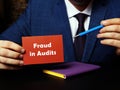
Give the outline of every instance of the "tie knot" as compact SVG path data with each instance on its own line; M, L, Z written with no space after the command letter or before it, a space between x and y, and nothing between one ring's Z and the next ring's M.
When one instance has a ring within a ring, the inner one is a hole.
M78 23L83 23L88 15L87 14L79 13L75 15L76 19L80 22Z
M88 15L81 13L76 14L75 16L79 23L78 25L78 29L76 34L78 34L80 32L84 31L84 22L87 16Z

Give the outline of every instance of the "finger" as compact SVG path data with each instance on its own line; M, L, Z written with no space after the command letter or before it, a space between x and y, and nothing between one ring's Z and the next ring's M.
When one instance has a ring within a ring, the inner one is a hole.
M105 40L101 40L100 43L106 45L113 46L119 48L120 48L120 40L108 39L103 39Z
M120 18L111 18L113 19L109 19L101 21L101 24L107 26L107 25L120 24Z
M120 40L120 33L109 32L107 33L101 33L97 35L97 38L104 38L111 39L115 39Z
M116 54L119 55L120 55L120 49L119 47L116 51Z
M12 66L1 63L0 64L0 69L7 70L15 70L20 69L20 67Z
M9 49L22 53L26 52L25 51L21 46L13 42L9 41L0 40L0 47L1 47Z
M15 58L13 59L17 58L22 59L23 57L23 55L22 54L8 49L4 48L0 48L0 56L11 58Z
M100 30L100 33L109 32L119 32L120 34L120 25L109 25L111 26L106 26Z
M21 60L19 60L8 58L0 56L0 63L11 65L22 66L23 65L23 61Z

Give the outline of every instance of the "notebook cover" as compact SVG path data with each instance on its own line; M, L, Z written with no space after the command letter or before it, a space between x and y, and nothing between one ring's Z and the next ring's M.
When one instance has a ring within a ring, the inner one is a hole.
M78 62L67 62L69 63L65 63L54 65L52 69L46 69L45 68L44 73L59 77L58 73L59 74L61 74L65 77L61 77L65 79L72 76L87 72L95 70L100 68L100 66L98 65L84 63ZM49 71L50 71L54 73L54 72L58 74L56 75L57 74L54 75L48 72Z

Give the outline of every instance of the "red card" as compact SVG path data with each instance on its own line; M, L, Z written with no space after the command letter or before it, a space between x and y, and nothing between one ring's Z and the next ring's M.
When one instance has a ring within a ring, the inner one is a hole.
M26 49L26 53L24 55L24 59L23 57L24 63L24 65L37 64L44 64L53 63L64 62L63 46L63 44L62 35L51 35L47 36L36 36L22 37L22 41L23 47L24 48Z

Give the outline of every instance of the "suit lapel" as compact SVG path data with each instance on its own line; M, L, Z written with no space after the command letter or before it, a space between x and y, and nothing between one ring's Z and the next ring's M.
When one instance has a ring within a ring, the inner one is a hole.
M73 43L71 32L70 26L66 10L66 8L64 0L56 0L57 3L54 9L53 16L54 20L53 20L57 28L57 31L64 36L63 37L64 51L65 61L69 61L74 60L74 56Z
M64 46L64 53L65 59L66 61L73 60L74 60L74 55L73 44L71 32L69 23L66 11L66 9L65 5L64 0L56 0L57 3L55 7L54 6L53 15L52 14L53 18L56 18L52 21L55 21L52 23L56 24L57 30L58 32L62 34L64 39L63 38L64 42L63 40ZM92 12L89 28L91 28L95 26L100 25L100 21L103 20L106 12L107 6L105 1L101 0L97 0L97 1L95 0L93 7ZM85 42L87 42L85 46L85 49L82 60L84 62L88 62L90 59L92 55L92 53L94 50L95 45L97 40L96 36L99 31L95 31L93 32L88 34L87 37L87 41Z
M105 14L107 6L107 4L105 7L105 3L107 3L103 0L95 0L94 4L93 2L93 7L91 17L89 28L96 27L94 26L100 25L100 21L104 19ZM96 36L98 34L99 30L93 32L88 34L87 36L85 48L84 54L82 60L83 62L87 62L91 59L92 53L94 50L97 39Z

